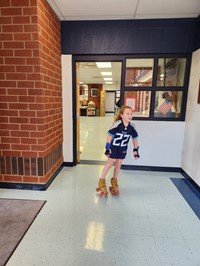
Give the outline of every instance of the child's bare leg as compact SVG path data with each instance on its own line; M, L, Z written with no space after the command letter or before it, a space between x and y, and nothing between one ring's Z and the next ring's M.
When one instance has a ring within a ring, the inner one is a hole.
M117 178L119 174L121 168L122 162L124 160L120 159L117 159L115 163L114 174L113 173L113 178Z
M109 157L104 167L100 178L102 179L106 179L105 178L108 172L113 165L114 163L114 159L110 158Z
M111 187L109 188L113 196L114 194L115 196L119 195L118 183L117 178L119 174L121 167L121 165L123 160L121 159L117 159L115 163L114 173L113 174L113 178L111 180Z

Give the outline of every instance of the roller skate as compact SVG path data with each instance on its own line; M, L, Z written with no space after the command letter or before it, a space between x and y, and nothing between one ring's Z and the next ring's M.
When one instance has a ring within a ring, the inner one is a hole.
M118 185L117 180L117 178L112 178L111 181L111 187L110 185L109 189L112 195L117 196L119 195Z
M100 192L100 197L104 196L107 197L108 193L106 185L106 180L104 179L100 179L98 183L98 187L96 189L97 192L101 191Z

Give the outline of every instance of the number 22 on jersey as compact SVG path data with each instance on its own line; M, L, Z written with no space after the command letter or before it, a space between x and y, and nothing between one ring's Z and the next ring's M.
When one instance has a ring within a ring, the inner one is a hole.
M112 144L115 146L118 146L123 147L127 146L130 136L131 135L127 135L120 133L116 133L116 135Z

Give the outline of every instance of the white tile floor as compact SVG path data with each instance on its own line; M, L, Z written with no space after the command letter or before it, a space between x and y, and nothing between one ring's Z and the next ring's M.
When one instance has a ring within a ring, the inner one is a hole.
M103 265L108 266L116 265L133 266L200 266L200 221L171 181L169 177L182 178L179 173L169 173L122 170L119 177L120 197L114 197L109 194L108 198L100 198L95 190L103 165L85 165L81 164L71 168L64 168L55 179L47 191L41 191L14 190L0 189L1 198L32 199L40 199L47 200L47 202L8 262L7 266L95 266ZM105 139L103 137L101 144L104 150ZM110 172L108 183L111 176Z
M64 168L46 192L15 190L0 190L1 197L5 198L36 199L45 199L47 202L7 264L9 266L51 266L67 266L103 265L166 266L200 266L199 246L200 242L200 223L198 218L193 212L171 181L170 176L180 178L181 174L173 173L149 172L122 170L119 177L120 197L114 197L109 194L108 198L100 198L95 189L97 181L103 166L89 165L79 165L72 168Z

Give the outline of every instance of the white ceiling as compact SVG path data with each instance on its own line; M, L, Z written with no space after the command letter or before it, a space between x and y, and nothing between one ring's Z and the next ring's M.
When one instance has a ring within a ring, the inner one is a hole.
M82 84L103 84L107 87L111 87L110 85L106 85L106 80L105 82L104 78L112 78L112 83L113 81L112 88L116 90L120 88L121 80L121 62L112 62L111 64L111 68L99 68L97 67L95 62L81 62L79 65L79 81L82 82L84 83ZM100 73L103 72L112 72L112 75L110 76L104 75L104 76Z
M181 18L198 17L200 14L200 0L46 0L50 5L61 21L62 20L68 21L81 20L109 20L132 19L147 19L170 18ZM95 63L90 62L86 62L80 66L80 80L86 84L105 84L103 79L100 73L100 69L97 68ZM121 77L121 64L113 64L112 62L113 84L116 88L120 85Z
M60 19L61 20L102 20L125 19L143 19L166 18L182 18L197 17L200 13L200 0L47 0L47 1Z

